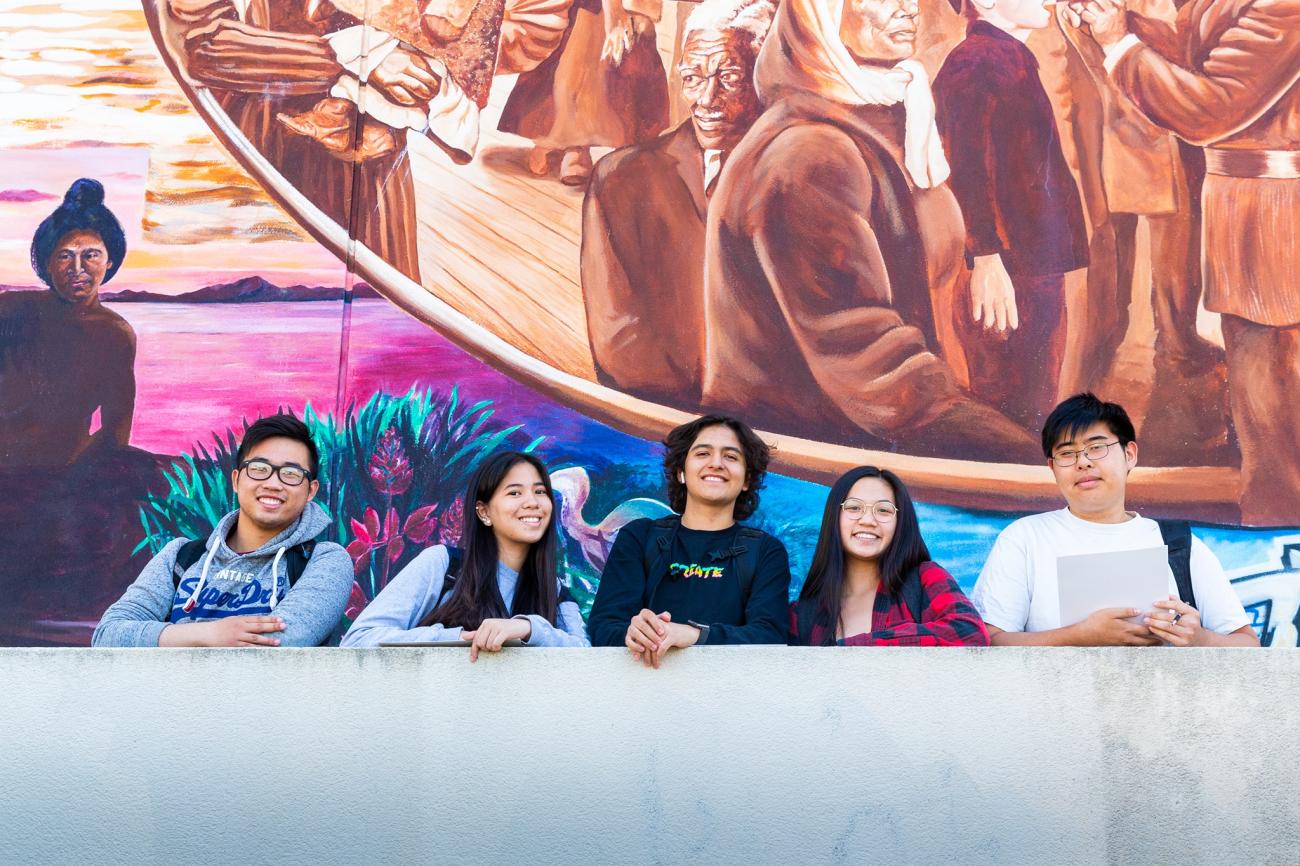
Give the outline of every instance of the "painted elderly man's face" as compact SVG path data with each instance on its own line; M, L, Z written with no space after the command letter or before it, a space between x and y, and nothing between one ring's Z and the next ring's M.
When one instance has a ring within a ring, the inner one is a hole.
M840 35L845 47L862 63L892 63L908 58L914 53L917 30L918 0L844 0Z
M685 40L679 72L682 78L684 95L692 106L692 121L700 148L729 150L737 144L759 113L759 104L753 81L754 53L751 47L753 35L736 29L721 32L705 31L691 33Z

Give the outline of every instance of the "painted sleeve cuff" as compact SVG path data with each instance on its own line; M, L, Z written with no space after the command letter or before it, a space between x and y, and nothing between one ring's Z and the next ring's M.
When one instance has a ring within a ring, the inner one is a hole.
M1140 39L1133 33L1129 33L1120 40L1112 45L1105 48L1104 68L1108 74L1113 74L1116 67L1122 59L1133 49L1142 44Z
M376 67L386 59L399 46L399 39L369 25L357 25L329 35L326 39L334 53L337 61L350 75L362 80L366 80Z

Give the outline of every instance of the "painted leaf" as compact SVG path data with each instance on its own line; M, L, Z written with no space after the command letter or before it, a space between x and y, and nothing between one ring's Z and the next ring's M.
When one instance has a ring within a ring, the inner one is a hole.
M387 553L389 563L395 563L405 550L405 542L399 535L389 544Z
M357 541L368 547L373 544L373 537L366 525L352 517L350 524L354 535ZM349 545L349 550L351 549L351 545Z
M437 526L437 520L435 515L436 507L431 505L419 508L412 512L405 521L403 532L405 536L415 543L422 544L426 543Z

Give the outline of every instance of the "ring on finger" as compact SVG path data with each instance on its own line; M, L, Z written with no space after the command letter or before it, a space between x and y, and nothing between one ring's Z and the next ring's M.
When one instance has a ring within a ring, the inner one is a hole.
M1176 612L1172 620L1171 621L1171 625L1176 624L1181 620L1182 616L1181 612Z

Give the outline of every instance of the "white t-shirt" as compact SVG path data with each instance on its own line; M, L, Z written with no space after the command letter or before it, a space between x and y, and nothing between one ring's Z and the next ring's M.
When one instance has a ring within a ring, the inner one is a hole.
M1014 521L999 535L977 581L971 599L986 623L1008 632L1039 632L1061 627L1056 564L1058 556L1150 548L1165 544L1156 521L1138 516L1121 524L1103 524L1085 521L1065 509L1032 515ZM1226 635L1251 622L1215 555L1193 535L1190 560L1192 583L1203 628ZM1177 596L1177 586L1171 569L1167 568L1169 592Z

